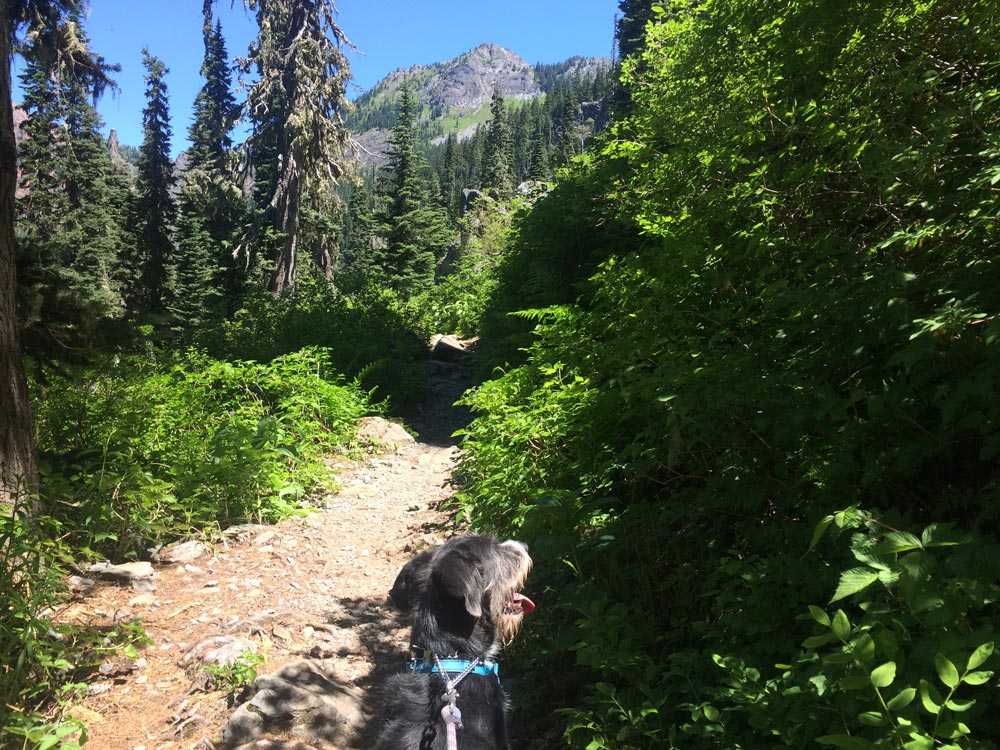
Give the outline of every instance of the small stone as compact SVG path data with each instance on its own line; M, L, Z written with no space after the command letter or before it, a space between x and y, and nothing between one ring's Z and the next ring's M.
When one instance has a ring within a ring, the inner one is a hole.
M148 680L148 676L144 674L137 676L135 680L136 684L142 685L146 684Z
M316 631L312 626L307 625L303 629L303 638L309 639L313 637Z
M141 580L151 580L154 573L152 566L149 562L143 561L112 565L108 562L92 564L87 571L96 575L100 578L117 582L135 582Z
M254 653L258 650L256 643L245 638L225 635L220 635L203 639L187 650L181 661L182 666L187 667L199 664L222 666L229 666L236 662L242 654L249 651Z
M111 690L111 683L93 683L88 686L86 691L88 696L95 696L103 694Z
M209 553L209 551L206 545L199 541L195 540L190 540L170 545L159 552L159 561L166 563L189 563Z
M422 510L423 508L422 506L417 504L413 504L408 506L407 509L408 512L417 512Z
M286 642L293 640L293 635L290 629L281 625L277 625L273 627L272 632L275 637Z
M157 601L153 595L149 593L143 593L145 594L140 594L129 599L128 604L129 607L142 607L155 605Z
M182 569L187 573L193 575L199 575L204 572L200 567L190 564L185 564Z
M276 532L272 530L265 530L256 536L254 540L254 546L260 547L267 544L277 536Z
M96 583L93 579L82 577L80 576L72 575L67 577L67 584L69 589L75 593L85 593L94 587Z

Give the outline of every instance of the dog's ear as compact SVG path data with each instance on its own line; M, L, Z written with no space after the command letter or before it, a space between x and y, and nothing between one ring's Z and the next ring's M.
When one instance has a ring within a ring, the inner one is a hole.
M444 593L453 598L463 600L466 613L477 619L483 615L482 600L485 590L482 574L476 565L457 552L451 552L438 560L432 573L435 586Z

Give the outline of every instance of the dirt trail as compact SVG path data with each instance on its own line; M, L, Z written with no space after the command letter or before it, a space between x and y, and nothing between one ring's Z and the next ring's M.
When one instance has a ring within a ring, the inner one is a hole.
M88 750L175 750L222 747L224 727L230 748L257 738L303 740L316 749L368 745L367 731L351 741L346 737L365 722L377 697L368 691L389 671L398 669L407 645L408 627L385 599L399 568L416 552L451 534L447 517L438 506L451 495L450 477L458 451L449 435L465 416L450 406L467 385L468 373L465 364L430 361L428 398L408 420L422 437L360 462L334 458L342 491L325 499L319 511L269 527L249 527L190 563L156 566L155 591L141 594L127 587L101 584L66 610L64 619L103 625L140 618L152 642L134 660L115 660L89 685L90 694L73 712L90 726ZM227 704L224 692L206 690L202 663L194 652L184 667L185 655L195 646L242 650L249 643L266 659L256 671L266 676L284 668L289 681L258 681L259 694L250 710ZM261 717L270 723L267 700L260 709L260 696L273 698L283 690L285 724L261 730ZM337 731L304 727L303 715L317 725L327 720ZM252 731L241 738L240 715ZM252 747L302 747L292 744L258 744Z

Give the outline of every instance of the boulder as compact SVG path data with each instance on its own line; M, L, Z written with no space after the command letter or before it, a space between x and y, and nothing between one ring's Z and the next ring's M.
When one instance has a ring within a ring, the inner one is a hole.
M248 651L256 653L258 645L253 641L240 637L228 635L219 635L207 638L200 641L186 651L180 662L182 667L219 666L229 666L235 663L241 655Z
M360 442L380 446L394 450L403 445L415 443L415 439L400 425L380 417L364 417L359 422L357 435Z
M437 334L431 338L431 352L433 357L438 360L452 362L459 361L466 357L468 353L465 343L457 337L452 335L445 335Z
M148 593L155 589L154 576L154 571L151 563L143 561L113 565L107 562L92 564L87 571L99 578L121 584L131 584L132 588L141 593Z
M197 540L189 540L182 542L173 544L166 547L161 550L158 556L160 562L174 564L185 563L189 563L209 553L208 546Z

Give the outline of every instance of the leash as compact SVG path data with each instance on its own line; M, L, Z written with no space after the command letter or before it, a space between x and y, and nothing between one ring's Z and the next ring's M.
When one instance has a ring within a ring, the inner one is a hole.
M438 670L445 681L446 691L442 697L446 702L441 711L441 715L446 727L446 734L447 750L458 750L457 730L463 728L461 713L457 706L457 699L459 695L457 691L457 685L476 669L482 661L481 657L475 657L456 678L451 678L438 657L435 653L434 658Z
M463 728L461 711L456 704L460 694L456 689L465 678L474 673L485 676L493 674L499 681L499 669L496 662L485 662L481 656L469 661L457 659L446 659L442 661L436 654L431 654L428 649L423 660L414 659L410 661L409 670L416 673L429 673L438 672L445 683L445 691L442 696L444 703L440 715L445 725L447 750L458 750L458 730ZM461 664L461 671L453 678L447 669L458 669ZM426 660L426 656L433 656L433 666Z

